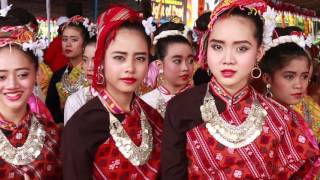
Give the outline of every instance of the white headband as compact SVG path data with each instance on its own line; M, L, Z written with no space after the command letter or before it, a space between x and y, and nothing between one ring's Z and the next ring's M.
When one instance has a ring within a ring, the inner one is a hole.
M178 35L183 36L183 33L181 31L177 30L166 30L168 31L164 31L160 33L156 36L155 36L153 41L153 45L156 45L158 41L159 40L163 38L165 38L169 36L174 36Z

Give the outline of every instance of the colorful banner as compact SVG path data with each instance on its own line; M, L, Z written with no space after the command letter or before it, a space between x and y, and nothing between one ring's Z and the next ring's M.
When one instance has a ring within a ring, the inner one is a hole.
M184 22L186 21L185 13L186 5L185 0L152 0L152 7L153 11L152 13L156 20L164 21L168 21L173 18L180 18L181 21Z

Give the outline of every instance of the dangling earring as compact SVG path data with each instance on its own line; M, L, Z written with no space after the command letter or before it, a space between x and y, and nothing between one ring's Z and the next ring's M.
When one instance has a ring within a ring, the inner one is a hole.
M266 86L265 98L266 97L271 98L273 95L271 91L271 84L268 83Z
M259 66L258 67L258 63L257 62L251 71L251 77L255 79L259 79L261 77L262 73L262 72Z
M207 72L208 76L211 76L211 72L209 68L207 68Z
M102 71L103 73L103 67L101 64L98 68L97 77L97 84L102 85L104 84L104 77Z
M157 79L157 82L158 86L162 84L164 80L163 75L163 69L160 69L159 72Z

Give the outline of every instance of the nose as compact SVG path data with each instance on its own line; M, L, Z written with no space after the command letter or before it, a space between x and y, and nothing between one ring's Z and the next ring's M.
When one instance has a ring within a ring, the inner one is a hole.
M301 89L303 85L303 80L300 78L296 78L294 84L294 88L297 89Z
M7 81L7 83L6 84L8 89L13 89L17 88L18 85L17 80L15 76L11 75L12 76L8 76Z
M234 54L232 50L232 48L231 50L230 48L226 50L224 54L223 63L224 64L235 64Z
M128 73L134 73L135 69L135 58L134 57L129 59L126 61L126 67L125 71Z
M188 71L189 67L188 69L188 64L187 60L186 60L182 62L181 65L181 70L185 72L186 71Z
M90 70L88 71L93 70L94 66L94 60L92 59L93 60L88 60L87 63L87 70Z

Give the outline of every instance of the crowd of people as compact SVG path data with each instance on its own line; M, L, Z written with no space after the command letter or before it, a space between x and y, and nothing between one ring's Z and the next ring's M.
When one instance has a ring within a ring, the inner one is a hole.
M110 6L100 15L96 24L81 15L58 18L59 34L48 46L47 41L37 36L38 25L34 16L24 9L11 7L1 10L0 25L0 179L84 179L162 179L166 180L203 179L314 179L320 176L320 104L319 51L316 44L311 44L301 29L297 27L276 27L275 12L264 0L222 0L214 9L199 16L193 29L189 29L177 17L160 25L128 5L118 4Z

